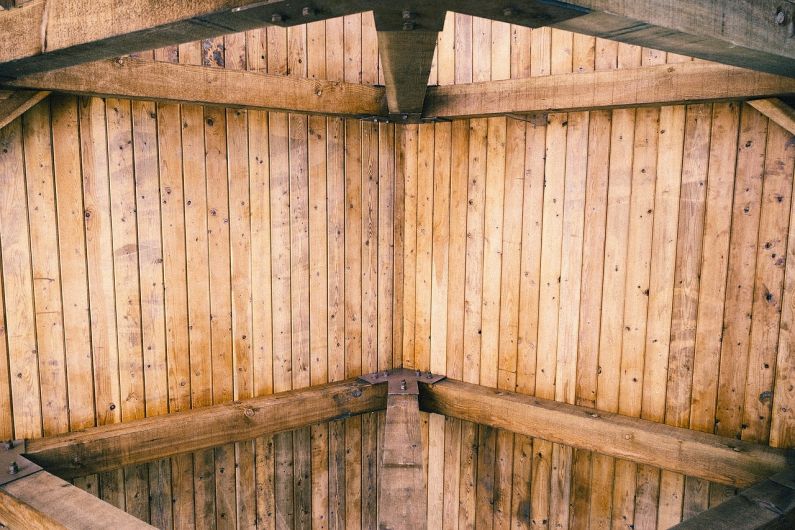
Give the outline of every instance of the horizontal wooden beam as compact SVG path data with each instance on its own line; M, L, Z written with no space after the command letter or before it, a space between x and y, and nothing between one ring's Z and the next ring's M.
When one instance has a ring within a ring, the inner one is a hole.
M354 380L340 382L285 392L249 400L197 409L125 423L103 426L42 439L29 440L27 444L26 456L54 474L67 479L101 472L231 443L244 441L279 432L292 430L314 424L385 409L386 405L386 385L373 386Z
M303 113L314 113L345 116L386 115L386 106L383 88L347 83L244 71L146 61L127 57L114 60L104 60L44 73L35 74L7 83L7 87L65 92L83 95L116 97L267 110L287 110Z
M455 118L520 113L548 112L629 107L754 98L795 93L795 79L724 65L699 62L687 62L675 64L574 74L566 74L482 83L429 87L423 114L428 117Z
M612 456L658 467L710 481L741 487L748 486L786 468L795 462L791 452L705 433L678 428L634 418L601 412L591 409L446 379L432 386L420 385L420 404L421 410L445 415Z
M795 79L728 66L696 62L669 65L539 77L524 79L434 87L429 87L423 116L452 119L466 117L657 105L777 96L795 94ZM196 66L149 62L131 58L105 60L46 73L34 74L6 83L7 88L47 90L89 95L128 98L265 110L288 110L299 112L349 116L386 116L388 112L384 88L352 84Z
M778 98L771 98L769 99L754 100L747 102L753 107L774 122L795 136L795 108Z
M154 528L119 509L51 474L45 471L41 471L0 487L0 523L10 528L23 528L31 530L63 529L84 530L99 530L109 528L139 530Z
M45 98L49 95L49 91L37 91L19 90L4 95L5 97L0 98L0 129L4 127Z
M795 470L789 469L760 482L732 497L715 507L672 527L679 530L728 529L736 530L789 529L795 528Z

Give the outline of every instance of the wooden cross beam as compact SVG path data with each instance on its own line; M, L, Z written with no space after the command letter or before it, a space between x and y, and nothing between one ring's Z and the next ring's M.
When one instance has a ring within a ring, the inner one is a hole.
M348 380L241 401L217 405L130 422L97 427L27 442L26 456L52 473L67 479L93 474L219 446L229 443L246 441L270 434L292 430L310 425L384 409L386 405L386 389L353 380Z
M740 487L748 486L791 467L795 461L790 451L641 420L519 394L440 378L432 374L401 369L367 376L364 381L352 380L285 392L269 396L90 429L27 442L24 456L49 471L36 479L20 479L16 485L0 485L0 522L41 512L41 517L64 515L95 498L83 500L83 494L53 476L70 478L152 461L354 415L388 409L381 478L382 520L386 528L398 528L399 521L410 521L410 528L421 528L425 523L425 498L422 476L422 449L419 434L419 410L446 415L640 463L652 465L702 479Z
M100 530L106 528L121 528L134 530L154 528L119 509L51 474L20 455L25 443L21 441L7 441L0 448L0 522L11 528L48 529Z

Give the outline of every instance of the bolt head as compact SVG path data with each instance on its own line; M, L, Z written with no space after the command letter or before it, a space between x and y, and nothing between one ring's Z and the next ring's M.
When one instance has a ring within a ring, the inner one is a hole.
M777 11L774 16L774 20L777 25L784 25L786 22L786 14L783 10L779 9Z
M8 470L8 474L12 475L16 475L19 471L19 467L17 463L17 462L14 461L9 465Z
M314 15L314 10L310 7L307 6L302 9L302 16L307 17Z
M402 18L405 20L411 20L413 17L412 13L408 10L404 10L402 13Z
M415 26L414 22L410 21L407 21L403 23L402 29L405 31L410 31L414 30Z
M275 23L279 23L283 21L283 19L282 15L278 13L274 13L271 17L271 22Z
M511 7L507 7L503 9L503 16L507 17L511 17L514 15L514 11Z

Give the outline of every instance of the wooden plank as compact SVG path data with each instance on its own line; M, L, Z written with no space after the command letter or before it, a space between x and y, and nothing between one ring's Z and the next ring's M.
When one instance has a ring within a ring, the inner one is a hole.
M467 197L467 235L465 277L464 314L464 367L463 380L472 383L480 383L481 324L483 281L485 185L486 169L487 135L488 125L486 120L470 120L468 168L469 173Z
M401 138L397 145L396 162L396 179L403 182L404 192L404 222L403 226L404 238L404 247L403 266L404 270L403 285L404 298L403 303L403 349L400 356L402 366L409 368L415 368L415 335L417 255L416 250L418 233L417 229L418 153L418 127L414 125L401 126Z
M28 110L46 98L50 93L46 91L36 91L20 90L11 92L9 97L0 99L0 129L9 124Z
M421 386L420 402L422 410L473 421L550 441L656 466L725 484L748 485L786 467L790 458L786 451L700 432L657 424L640 419L480 386L448 379L431 386Z
M544 112L646 106L667 104L751 98L755 96L792 94L795 90L795 79L717 64L688 62L679 64L637 67L577 74L561 73L557 75L514 79L492 82L429 87L423 116L453 119L463 117L485 116L512 113Z
M28 442L27 455L57 475L69 478L159 459L178 454L193 452L227 443L244 441L345 416L384 409L385 389L348 381L334 383L231 403L198 408L192 410L110 426L99 427Z
M75 430L94 426L96 421L91 351L86 252L83 202L80 165L80 143L78 135L78 110L76 98L65 96L51 100L51 108L55 189L59 229L58 234L59 259L61 270L69 273L61 277L61 288L64 316L64 332L69 406L70 410L69 419L70 429ZM86 487L97 480L96 476L85 479L78 487Z
M175 412L190 409L191 398L190 381L191 377L189 347L187 280L183 272L186 268L185 215L182 154L181 111L177 105L158 105L157 135L160 182L160 213L162 226L163 260L163 279L165 287L165 352L168 369L168 411ZM183 455L171 461L171 480L168 503L172 513L172 524L176 526L193 524L194 516L193 487L193 456ZM173 495L173 508L171 501Z
M68 430L68 415L66 366L61 295L61 283L58 256L58 242L54 188L50 116L50 105L42 102L26 114L23 119L26 186L29 230L33 293L38 357L40 365L39 384L41 390L43 435L47 436Z
M791 148L791 134L775 124L769 125L763 177L763 190L757 247L756 270L748 362L742 420L744 428L741 435L743 440L768 442L771 417L772 397L767 392L773 387L776 368L779 328L782 308L787 238L795 161L795 149Z
M795 110L788 104L777 98L754 100L748 101L749 105L753 107L783 128L793 134L795 134Z
M426 495L422 478L423 468L418 402L416 396L408 395L395 395L388 398L383 453L380 469L382 476L378 502L379 508L378 527L386 529L411 528L423 529L428 527L426 512Z
M5 335L7 340L11 395L14 403L14 431L17 436L35 437L41 435L41 403L39 385L39 369L36 350L32 272L30 258L28 214L26 200L22 131L22 120L16 120L0 131L1 165L0 182L4 190L0 206L0 235L2 239L5 315Z
M480 352L480 384L493 387L497 387L499 368L500 303L500 291L503 249L503 213L505 193L505 166L507 123L506 118L490 118L488 123L486 151L485 196L484 208L483 281L481 316L479 333L481 337Z
M0 520L5 524L13 527L38 528L98 529L108 527L138 529L155 528L49 473L42 471L0 487Z

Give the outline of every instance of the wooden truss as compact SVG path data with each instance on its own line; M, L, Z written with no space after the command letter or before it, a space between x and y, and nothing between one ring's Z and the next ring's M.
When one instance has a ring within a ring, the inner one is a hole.
M387 119L403 123L434 119L772 97L795 94L795 4L778 0L689 0L563 0L438 0L402 3L384 0L207 0L200 2L174 2L170 0L96 0L87 14L85 3L75 0L2 0L0 15L0 82L13 92L0 92L0 128L53 91L234 107ZM31 528L124 528L149 527L64 481L64 480L374 411L387 409L382 465L382 528L425 527L425 509L407 509L408 500L423 499L419 410L438 413L738 487L752 488L681 527L693 528L700 524L752 528L790 525L795 517L795 476L788 451L504 391L399 370L364 381L353 380L14 444L0 450L9 461L0 488L0 522ZM549 26L725 63L731 66L697 63L445 87L426 87L438 33L448 10L531 27ZM374 12L386 88L118 59L122 55L268 25L289 26L370 10ZM770 117L795 129L792 110L776 99L751 103ZM398 386L390 392L379 378ZM416 382L417 394L404 392Z
M791 521L795 514L795 456L791 451L695 431L510 392L460 382L413 370L398 369L349 380L242 401L27 441L20 447L19 469L32 462L45 469L0 486L0 522L41 521L41 528L50 525L79 528L132 525L129 516L62 480L139 464L375 411L386 410L385 440L380 465L382 507L378 513L384 528L422 528L426 526L425 487L423 482L419 411L432 412L657 467L709 481L749 489L698 519L735 528L732 522L741 517L752 529L773 522ZM7 480L9 469L0 469ZM689 521L682 528L695 528ZM137 527L147 526L135 520Z

